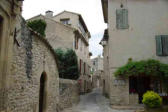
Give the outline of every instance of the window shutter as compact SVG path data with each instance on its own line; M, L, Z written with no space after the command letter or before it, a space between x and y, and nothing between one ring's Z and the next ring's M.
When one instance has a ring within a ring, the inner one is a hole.
M116 25L117 29L128 29L129 28L128 21L128 9L117 9L116 12Z
M122 9L122 14L123 18L122 16L123 20L122 23L123 21L122 25L123 30L124 29L128 29L129 28L128 21L128 10L126 9Z
M123 10L120 9L116 10L116 25L117 29L121 29L122 19L122 11Z
M162 41L163 53L164 56L168 56L168 35L164 35L162 36L161 37Z
M156 36L156 53L158 56L162 56L163 55L162 48L162 43L161 36Z

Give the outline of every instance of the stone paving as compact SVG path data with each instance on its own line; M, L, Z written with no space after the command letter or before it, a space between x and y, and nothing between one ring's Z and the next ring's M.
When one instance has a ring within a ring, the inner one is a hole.
M80 96L80 100L79 104L74 106L71 108L65 110L62 112L135 112L132 110L115 110L110 108L109 104L109 100L103 96L102 95L101 90L99 87L98 89L94 89L93 92L89 93L90 94L82 95Z

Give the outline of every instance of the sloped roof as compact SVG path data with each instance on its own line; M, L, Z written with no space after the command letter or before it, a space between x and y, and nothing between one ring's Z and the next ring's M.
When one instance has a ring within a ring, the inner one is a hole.
M87 27L81 14L77 13L64 10L65 11L63 11L56 15L54 17L58 16L66 12L69 13L79 16L79 18L81 22L84 27L84 29L88 32L89 32Z
M26 20L26 21L30 21L39 17L42 17L44 19L48 19L56 23L71 29L73 30L77 30L76 29L68 25L65 25L52 19L53 18L49 18L41 14L38 15L33 17Z

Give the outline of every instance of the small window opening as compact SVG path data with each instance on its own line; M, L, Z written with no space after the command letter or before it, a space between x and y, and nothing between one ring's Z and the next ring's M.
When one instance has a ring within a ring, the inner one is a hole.
M65 25L70 25L70 19L68 18L64 19L60 19L60 22Z

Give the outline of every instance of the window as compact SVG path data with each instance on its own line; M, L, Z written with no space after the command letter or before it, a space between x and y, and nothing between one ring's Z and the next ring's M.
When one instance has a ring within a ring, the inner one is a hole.
M96 61L94 59L93 64L94 65L96 65Z
M80 58L80 74L82 71L82 60Z
M80 51L82 51L83 44L81 39L80 44L81 42Z
M117 29L128 29L129 28L128 21L128 10L126 9L117 9L116 12L116 25Z
M84 75L86 71L86 63L84 61Z
M160 35L156 36L156 55L159 56L168 56L168 35Z
M61 23L63 23L65 25L70 25L70 19L68 18L66 19L60 19Z

